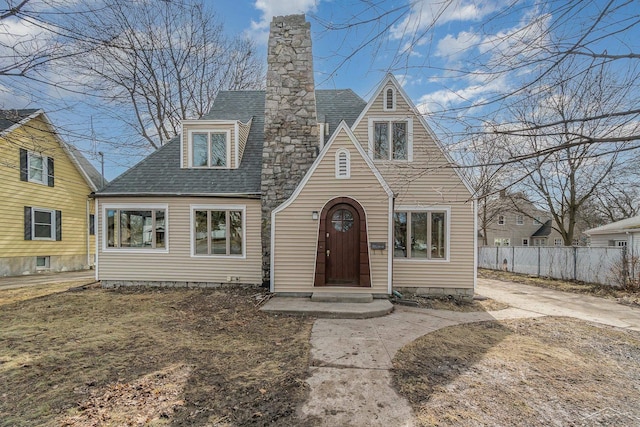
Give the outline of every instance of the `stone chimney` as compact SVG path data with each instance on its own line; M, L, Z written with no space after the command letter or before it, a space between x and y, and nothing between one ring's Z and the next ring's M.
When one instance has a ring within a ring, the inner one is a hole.
M262 204L262 228L263 280L269 280L270 254L271 211L291 196L294 190L314 161L319 149L319 139L317 121L310 26L303 15L273 17L270 27L267 62L267 78L265 102L264 135L261 182Z

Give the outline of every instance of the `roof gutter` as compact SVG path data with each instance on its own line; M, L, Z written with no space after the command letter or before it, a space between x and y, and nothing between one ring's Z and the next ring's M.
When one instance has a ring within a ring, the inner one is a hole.
M92 198L127 197L205 197L212 198L210 197L225 198L237 198L260 199L261 195L259 192L253 193L156 193L138 192L116 193L107 193L93 192L88 196Z

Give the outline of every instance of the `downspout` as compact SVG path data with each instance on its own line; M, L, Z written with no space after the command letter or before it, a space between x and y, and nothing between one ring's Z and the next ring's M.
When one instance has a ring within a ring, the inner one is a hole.
M90 257L90 200L91 199L87 198L86 203L86 213L85 217L86 223L85 222L86 243L86 255L87 265L90 269L92 265Z

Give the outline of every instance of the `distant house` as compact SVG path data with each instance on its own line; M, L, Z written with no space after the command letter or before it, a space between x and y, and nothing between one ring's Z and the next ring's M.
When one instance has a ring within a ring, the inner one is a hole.
M479 213L479 236L478 241L479 245L496 246L563 246L564 242L559 232L553 228L553 221L549 213L537 208L533 203L520 193L514 194L508 194L503 191L498 198L488 202L488 210L483 219L482 212Z
M141 284L181 286L206 286L223 283L268 284L274 293L302 296L317 293L362 293L387 296L396 288L413 288L423 292L471 297L475 282L475 204L472 192L441 145L393 75L384 77L367 103L351 90L315 90L313 75L310 28L303 15L273 18L269 46L266 91L222 91L217 97L209 113L201 120L184 120L181 134L95 194L99 222L97 278L106 286Z
M91 226L93 222L93 204L89 203L88 195L99 188L101 176L79 151L62 141L44 112L36 109L0 110L0 200L0 221L2 228L0 235L0 276L20 275L48 271L68 271L88 268L94 264L95 242Z
M608 224L585 231L590 238L590 246L606 246L627 247L629 252L632 256L636 256L640 255L640 215L630 218Z

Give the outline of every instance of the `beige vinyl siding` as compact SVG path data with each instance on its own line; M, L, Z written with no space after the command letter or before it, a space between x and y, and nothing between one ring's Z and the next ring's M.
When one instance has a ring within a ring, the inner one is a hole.
M239 136L239 146L238 150L239 152L238 159L239 157L238 167L241 162L250 130L252 122L252 118L245 124L239 122L238 130Z
M223 124L211 124L204 123L202 124L188 124L183 125L182 136L182 168L189 168L190 145L189 140L189 133L193 131L219 131L230 132L230 137L228 142L230 145L230 157L228 160L229 168L237 168L238 166L235 161L235 142L236 134L234 124L227 123Z
M0 258L32 257L41 256L86 256L88 249L92 255L94 245L88 245L88 223L87 200L91 190L85 180L59 143L53 130L41 115L31 120L0 138L0 200L0 221L2 228L0 235ZM24 240L24 206L62 211L62 241ZM44 184L20 181L20 147L54 159L54 188Z
M295 200L275 217L274 292L310 292L314 291L388 293L388 250L369 251L371 282L371 288L340 287L330 286L314 288L314 280L319 220L312 220L312 212L317 210L320 215L325 204L336 197L350 197L358 201L364 209L366 216L369 246L372 242L386 242L388 247L388 221L389 197L362 157L351 143L346 132L340 132L302 191ZM335 179L335 152L341 148L350 150L351 166L351 179Z
M117 198L100 198L98 211L100 218L99 241L98 276L99 280L201 282L226 283L228 276L239 277L237 283L258 284L262 282L260 219L261 207L259 200L236 198L197 198L181 197L167 198L155 197L151 198L119 197ZM168 205L167 236L168 252L148 250L143 252L135 249L123 250L103 249L105 226L103 218L105 204L110 205L124 204L129 205L138 205L142 208L144 204ZM245 258L226 256L215 257L191 256L191 241L193 233L191 226L191 205L237 205L246 206L245 215Z
M448 262L438 261L413 261L394 258L393 277L393 287L402 287L473 288L475 273L474 220L475 216L472 196L446 157L405 100L400 91L396 90L396 111L384 111L383 106L384 94L388 85L379 94L364 117L353 131L355 135L366 147L369 141L368 118L405 117L413 119L413 161L387 161L375 160L374 163L396 195L395 206L417 206L427 208L438 206L450 206L450 257Z

